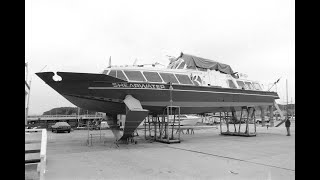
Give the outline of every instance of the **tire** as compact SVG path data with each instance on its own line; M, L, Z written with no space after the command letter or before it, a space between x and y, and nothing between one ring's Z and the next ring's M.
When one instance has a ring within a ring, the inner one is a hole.
M53 128L52 131L53 132L54 132Z
M68 130L68 133L70 133L70 130Z

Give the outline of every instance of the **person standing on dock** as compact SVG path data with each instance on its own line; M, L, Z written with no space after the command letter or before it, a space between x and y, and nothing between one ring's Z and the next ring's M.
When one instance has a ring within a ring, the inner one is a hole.
M287 136L290 136L290 127L291 123L289 119L288 117L285 123L285 126L287 130Z

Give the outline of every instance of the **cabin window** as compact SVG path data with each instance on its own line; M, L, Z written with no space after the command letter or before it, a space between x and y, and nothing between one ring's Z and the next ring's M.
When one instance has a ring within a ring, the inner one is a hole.
M197 80L201 85L202 81L201 78L199 77L201 76L197 76L196 82Z
M128 81L127 80L127 79L121 70L111 70L109 74L109 75L120 79Z
M250 90L254 90L254 89L253 85L249 82L245 82L245 83L248 87Z
M244 90L245 86L244 82L240 81L236 81L238 85L242 90L243 88Z
M101 73L104 74L108 74L108 71L110 70L105 70Z
M232 80L229 79L227 82L229 87L232 88L236 88L236 87Z
M254 86L256 90L262 90L261 86L257 83L253 83Z
M124 72L130 81L140 81L144 82L146 81L141 72L139 71L124 71Z
M185 65L185 63L186 62L182 61L178 68L179 69L183 69Z
M146 77L147 81L154 82L162 82L162 80L158 73L154 72L143 72L144 76Z
M107 75L111 76L116 77L116 71L115 70L111 70L109 74Z
M124 74L121 70L117 70L117 75L116 73L117 78L127 81L127 79Z
M202 80L201 80L200 76L196 75L191 78L191 79L194 84L194 85L198 86L202 84Z
M176 74L175 75L178 79L181 84L188 84L193 85L193 84L190 79L188 75Z
M162 78L166 83L171 82L172 83L179 84L179 83L173 74L167 73L160 73L160 74Z

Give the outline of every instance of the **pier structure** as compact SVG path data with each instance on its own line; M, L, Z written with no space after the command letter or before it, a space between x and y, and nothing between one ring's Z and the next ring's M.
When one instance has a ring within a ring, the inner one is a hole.
M77 127L81 126L82 123L83 127L86 127L87 122L92 121L98 120L102 120L103 119L103 115L102 114L98 114L96 115L44 115L28 116L27 120L27 124L28 124L36 126L40 126L44 128L49 128L57 122L61 121L65 121L69 123L72 127Z

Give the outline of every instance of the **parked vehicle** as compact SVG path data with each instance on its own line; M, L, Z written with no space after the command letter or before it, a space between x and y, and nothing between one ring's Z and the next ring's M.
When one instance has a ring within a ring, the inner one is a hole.
M256 118L256 122L257 124L261 124L262 123L262 119L260 118ZM265 116L265 123L269 123L270 120L269 117Z
M106 121L102 121L100 125L100 128L103 129L108 129L109 127L109 126Z
M71 130L71 126L66 122L57 122L55 125L51 126L52 130L52 132L62 132L67 131L69 134Z

